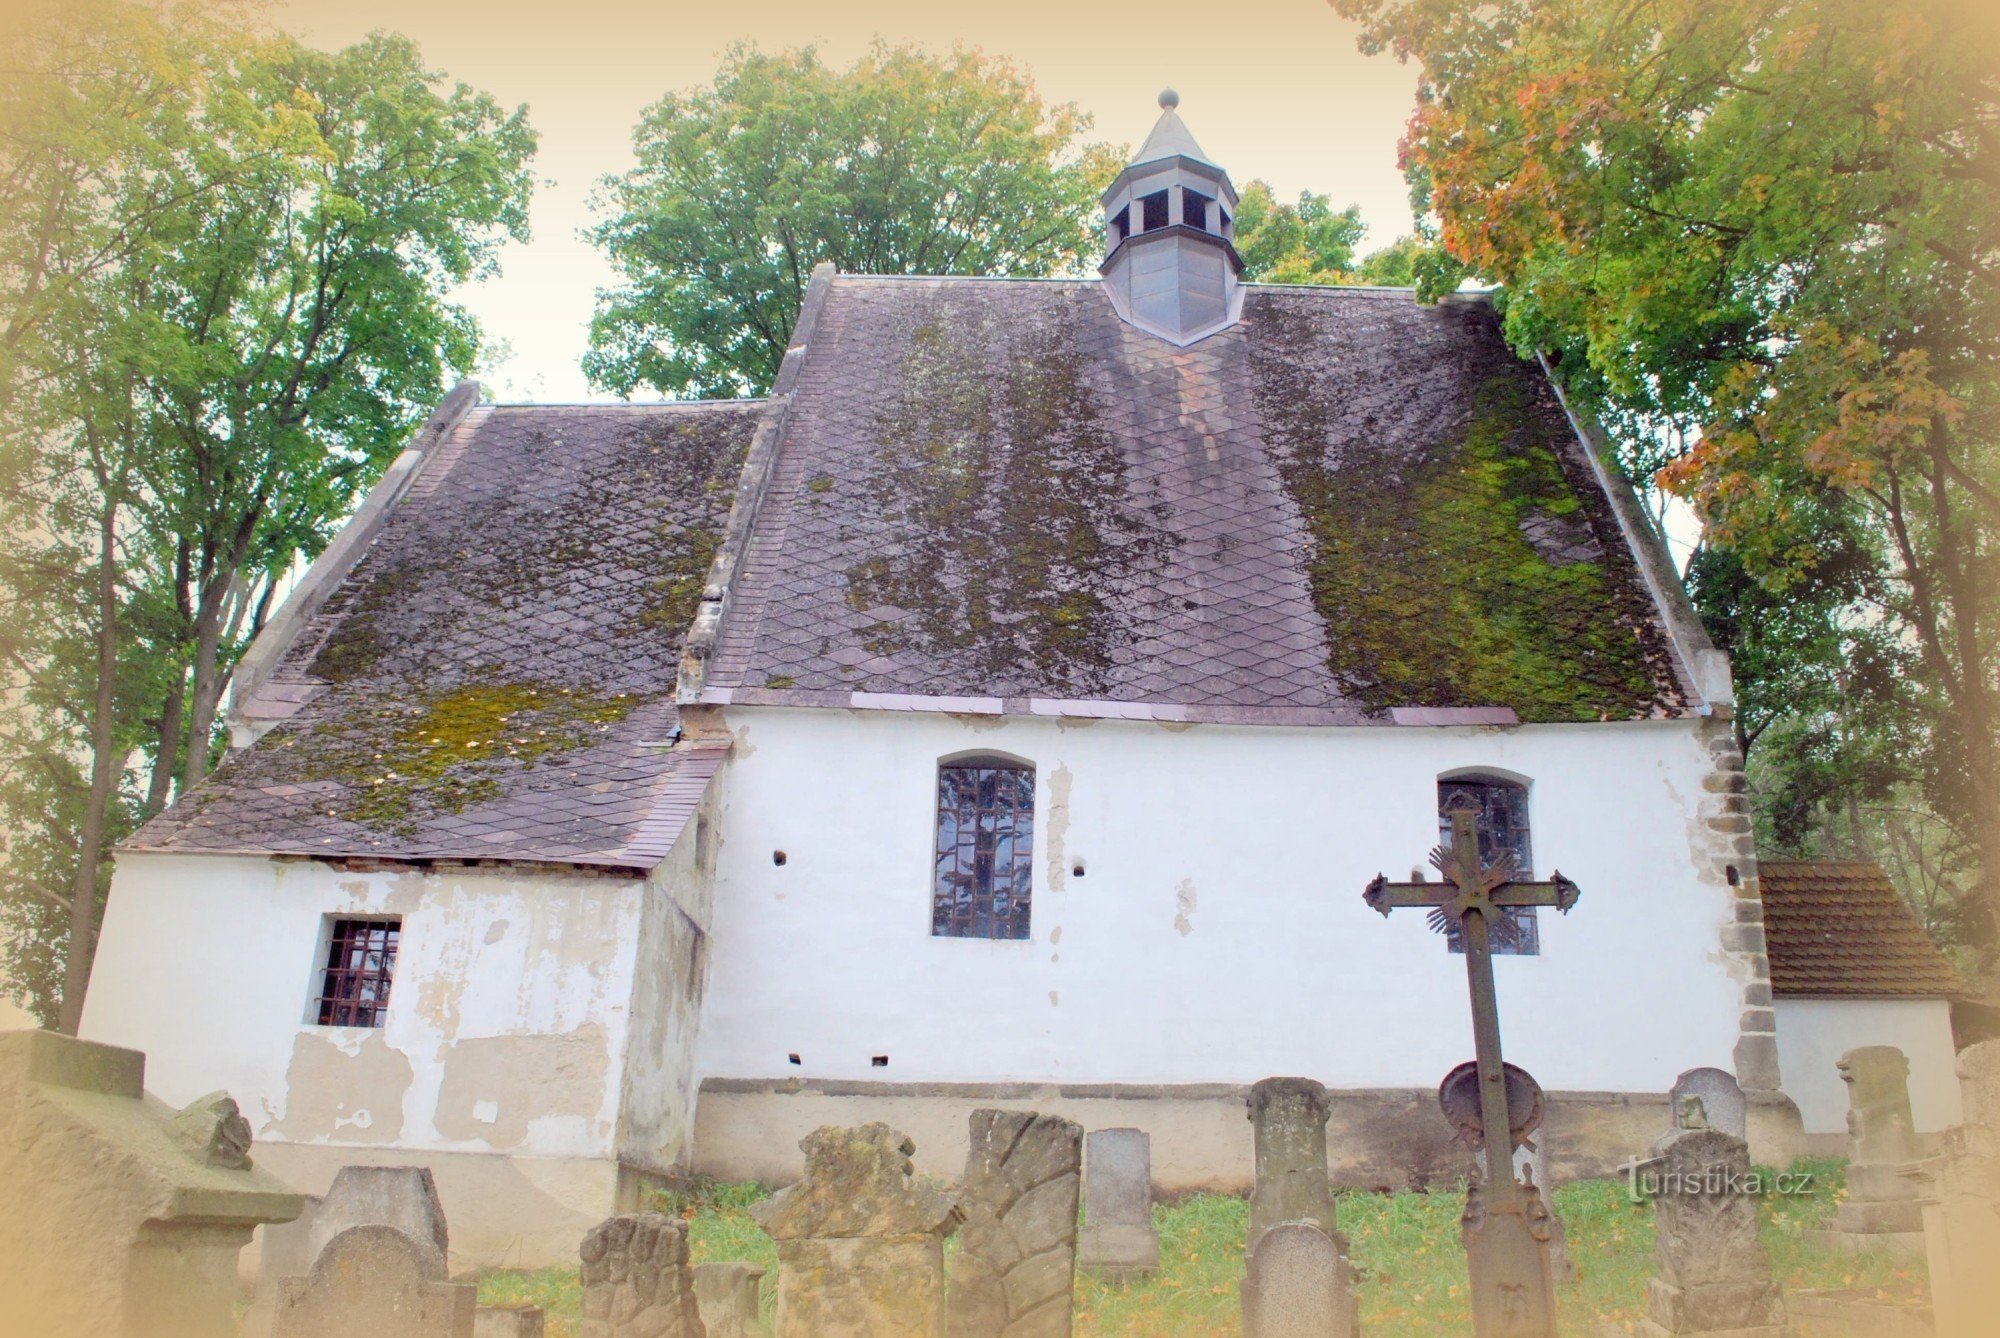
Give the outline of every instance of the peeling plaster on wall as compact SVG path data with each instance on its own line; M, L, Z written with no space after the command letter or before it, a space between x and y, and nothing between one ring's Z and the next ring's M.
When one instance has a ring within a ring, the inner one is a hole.
M1183 878L1176 888L1176 914L1174 920L1174 926L1177 932L1183 936L1191 934L1193 926L1190 918L1197 908L1197 893L1192 879Z
M448 1139L483 1142L495 1150L510 1151L525 1143L536 1121L555 1118L575 1120L589 1129L598 1123L609 1058L604 1027L593 1024L560 1036L502 1036L459 1041L446 1047L435 1119L436 1132Z
M1064 848L1064 842L1070 826L1073 776L1066 764L1059 764L1048 774L1049 804L1046 824L1047 844L1046 882L1050 891L1060 894L1064 889L1068 871Z
M750 742L751 730L748 725L738 725L733 731L733 744L731 756L737 758L745 758L756 755L757 747Z
M404 1124L403 1102L413 1083L414 1069L408 1055L391 1047L379 1029L358 1036L348 1029L302 1031L297 1034L285 1079L284 1116L258 1133L300 1141L328 1140L351 1143L395 1143L401 1138Z

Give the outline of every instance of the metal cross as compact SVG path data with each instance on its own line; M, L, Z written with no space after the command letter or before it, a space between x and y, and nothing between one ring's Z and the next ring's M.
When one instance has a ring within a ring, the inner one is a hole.
M1552 906L1565 914L1578 901L1579 889L1557 871L1547 883L1515 880L1512 851L1503 851L1492 864L1482 864L1478 849L1476 802L1462 795L1446 809L1451 825L1451 846L1435 848L1429 860L1445 881L1392 883L1379 874L1363 893L1367 904L1386 916L1395 908L1428 907L1431 926L1442 932L1456 926L1463 940L1473 1021L1485 1171L1481 1188L1483 1243L1475 1239L1472 1213L1468 1212L1467 1245L1472 1272L1475 1328L1480 1335L1554 1333L1553 1292L1544 1248L1537 1248L1527 1220L1531 1203L1540 1201L1516 1182L1491 949L1496 925L1503 936L1513 933L1504 911L1519 907Z

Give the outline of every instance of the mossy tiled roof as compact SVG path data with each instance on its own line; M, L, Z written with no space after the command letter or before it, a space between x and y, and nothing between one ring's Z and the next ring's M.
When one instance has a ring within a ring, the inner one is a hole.
M1879 865L1872 861L1767 861L1759 861L1759 881L1773 994L1781 996L1888 997L1951 997L1965 993L1965 984L1930 938Z
M762 404L476 408L427 458L366 552L299 631L247 713L281 722L127 842L127 849L266 852L392 858L527 860L645 869L666 853L662 833L690 812L719 755L667 745L678 724L673 699L677 660Z
M1423 307L1404 291L1250 287L1239 325L1182 350L1120 322L1095 283L835 277L807 331L779 452L707 674L709 701L844 705L854 694L1038 702L1134 703L1196 719L1307 723L1619 720L1680 713L1690 698L1664 627L1591 465L1543 374L1508 350L1489 302L1467 297Z

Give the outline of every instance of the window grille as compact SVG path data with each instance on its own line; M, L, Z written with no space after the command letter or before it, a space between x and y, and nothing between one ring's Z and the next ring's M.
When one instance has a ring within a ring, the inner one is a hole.
M1006 761L982 759L943 765L939 767L933 898L932 935L1021 940L1029 937L1032 882L1034 777L1032 768Z
M317 1001L316 1018L320 1026L381 1027L385 1019L400 934L400 919L337 918L331 924L321 992Z
M1479 807L1475 822L1481 860L1487 864L1499 858L1503 851L1512 853L1514 873L1522 879L1533 879L1533 867L1528 818L1527 786L1500 778L1473 776L1440 781L1438 787L1440 842L1448 846L1452 837L1448 807L1460 794L1471 798ZM1503 910L1507 923L1490 925L1492 949L1497 954L1539 955L1539 938L1535 907L1522 907ZM1450 951L1463 953L1465 945L1455 925L1446 930Z

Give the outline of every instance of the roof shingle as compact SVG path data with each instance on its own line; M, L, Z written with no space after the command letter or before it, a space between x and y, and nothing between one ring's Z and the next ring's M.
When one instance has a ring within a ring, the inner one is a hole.
M1930 938L1877 863L1871 861L1762 861L1758 865L1773 994L1782 996L1947 997L1965 993L1964 983Z

